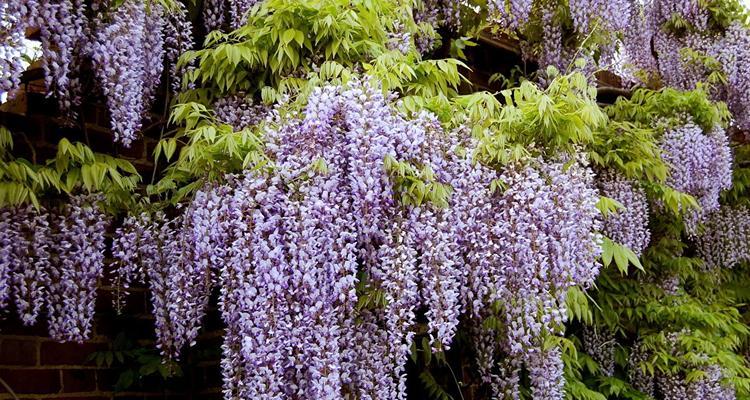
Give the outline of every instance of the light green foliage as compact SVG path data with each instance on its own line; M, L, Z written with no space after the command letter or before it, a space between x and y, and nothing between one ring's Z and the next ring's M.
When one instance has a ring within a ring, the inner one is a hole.
M261 168L269 162L263 152L263 145L258 128L254 129L246 129L236 132L228 125L216 121L212 112L203 104L196 102L190 102L176 105L171 116L172 122L180 126L172 137L160 141L154 151L154 156L157 160L163 156L168 161L173 159L178 147L180 148L176 158L169 166L161 180L148 188L149 194L165 194L173 191L171 201L177 202L202 186L206 180L213 181L220 179L225 173L238 172L246 168Z
M104 194L107 208L112 211L129 207L135 202L133 195L140 180L140 176L130 162L104 154L95 153L83 143L72 143L62 138L58 144L56 157L41 164L36 164L24 159L15 157L9 153L13 146L12 136L7 129L0 127L0 207L13 206L30 203L39 208L39 195L48 194L55 196L81 191Z
M638 269L643 270L643 266L641 264L637 255L631 250L625 246L614 242L608 238L604 238L602 245L602 262L605 267L611 265L613 261L619 271L625 276L628 272L628 264L632 265Z
M419 112L428 104L446 104L449 98L456 95L458 85L465 80L457 71L463 64L456 60L422 60L414 48L405 54L388 48L387 35L397 24L413 34L430 34L431 28L414 24L409 3L360 0L353 2L341 0L321 0L302 2L283 0L264 1L252 10L245 26L231 33L212 32L207 38L204 49L186 53L180 62L186 64L195 60L198 67L191 73L186 82L197 82L199 89L184 91L172 111L171 122L178 126L174 134L161 141L155 150L156 158L163 156L171 163L165 176L149 189L149 193L168 196L173 203L179 201L203 184L206 180L213 181L227 173L238 172L247 168L272 167L272 160L268 160L263 153L263 125L236 132L229 126L215 120L210 105L214 98L229 93L242 92L267 104L284 103L278 110L282 119L295 117L303 109L308 95L315 88L327 84L345 84L355 75L372 77L384 90L399 93L403 99L399 104L404 113ZM414 180L413 174L408 185L413 199L420 204L422 197L444 203L449 190L441 185Z
M708 131L717 126L725 127L730 119L730 114L724 103L717 103L712 101L702 85L694 90L684 92L671 88L667 88L657 91L642 89L635 90L630 99L620 98L613 105L606 108L607 113L612 120L629 122L641 128L650 129L656 129L654 135L658 138L666 130L685 123L681 115L688 115L694 123Z
M440 207L447 207L452 190L449 186L436 180L434 173L429 166L425 166L417 167L405 161L399 161L389 155L384 159L384 167L387 172L393 181L394 191L402 204L407 205L419 206L425 203L430 203Z
M418 28L409 17L408 3L397 7L396 2L364 0L349 1L339 0L316 0L303 2L286 0L268 0L253 9L245 26L233 32L226 34L216 31L207 36L204 50L186 53L182 63L198 60L198 68L191 74L190 79L202 85L217 89L224 94L238 91L257 92L267 86L280 90L282 79L293 75L301 79L314 70L314 66L328 60L335 60L348 68L364 60L374 58L386 52L387 33L397 21L416 33Z
M607 125L600 134L595 136L592 149L589 153L590 158L595 165L604 168L610 168L621 171L625 176L631 179L655 182L663 182L667 175L667 167L660 157L660 152L657 144L654 130L644 126L639 126L628 121L622 121L611 119Z
M553 158L561 153L572 154L594 143L595 138L606 125L608 119L596 103L596 89L590 85L585 76L577 72L567 75L558 75L552 69L550 74L556 76L545 90L530 81L523 81L518 88L501 91L503 103L485 93L477 93L459 97L454 101L458 108L457 117L465 120L456 122L473 126L473 135L481 141L476 155L480 161L492 165L502 165L529 157L542 155Z

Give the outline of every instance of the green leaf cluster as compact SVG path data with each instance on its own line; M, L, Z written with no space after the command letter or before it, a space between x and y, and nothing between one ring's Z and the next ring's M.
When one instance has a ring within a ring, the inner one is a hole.
M40 164L35 164L25 159L13 156L10 151L13 145L12 134L6 129L0 126L0 207L32 204L36 207L40 207L40 196L45 195L53 197L65 194L69 195L81 191L92 193L102 193L105 197L107 210L114 211L127 208L134 204L134 195L141 178L132 164L128 161L105 154L96 153L82 143L72 143L64 138L58 142L56 156Z

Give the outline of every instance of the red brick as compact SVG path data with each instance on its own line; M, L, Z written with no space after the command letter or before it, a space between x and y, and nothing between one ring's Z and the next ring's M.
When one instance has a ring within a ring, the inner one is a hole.
M101 335L113 338L118 334L123 331L123 322L127 323L127 330L130 332L138 332L143 334L145 338L154 340L154 322L152 318L146 314L139 315L141 316L126 315L127 319L126 321L122 320L116 321L111 316L106 318L96 319L94 328L97 335Z
M28 106L27 111L28 115L39 114L50 116L57 115L57 106L56 102L52 99L48 98L43 94L35 93L27 93L27 102Z
M4 321L0 322L0 331L4 335L31 336L48 337L49 335L46 320L47 319L40 315L37 324L29 327L23 325L19 319L14 315Z
M88 124L86 124L86 134L88 138L88 143L92 150L96 152L112 154L115 150L114 140L112 133L99 127Z
M107 369L96 370L96 377L98 389L100 391L114 391L114 386L118 379L121 372L115 370Z
M30 366L37 365L37 350L38 342L34 340L3 339L0 343L0 364L5 365L19 365Z
M57 393L61 390L59 375L59 370L51 369L39 370L41 369L17 369L13 370L7 369L0 369L0 376L10 387L16 394L46 394ZM6 393L4 388L0 386L0 393Z
M100 351L106 349L108 345L101 343L86 343L82 344L72 343L59 343L51 342L43 342L40 349L41 365L84 365L90 354L96 351Z
M135 159L141 159L145 157L145 145L143 139L138 139L133 142L129 147L127 147L120 145L117 146L117 151L118 155L123 157Z
M62 370L62 391L66 393L96 391L96 374L94 370Z

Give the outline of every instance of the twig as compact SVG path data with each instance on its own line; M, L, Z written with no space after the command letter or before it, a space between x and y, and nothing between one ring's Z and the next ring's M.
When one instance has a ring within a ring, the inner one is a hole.
M15 400L20 400L11 388L1 377L0 379L0 384L5 388L7 392L11 394Z
M465 400L464 399L461 387L456 377L452 368L449 363L446 362L445 364L448 368L453 378L455 384L458 390L459 395L461 398L461 400Z
M164 122L161 128L159 139L159 143L163 140L164 132L168 124L168 120L166 120L170 102L171 98L170 78L167 77L166 88L167 86L167 92L165 100L163 115L162 119ZM154 166L151 179L151 184L154 184L158 167L159 157L154 157Z
M32 143L29 139L25 132L22 132L21 135L25 142L29 148L31 153L31 160L33 164L36 164L36 151Z

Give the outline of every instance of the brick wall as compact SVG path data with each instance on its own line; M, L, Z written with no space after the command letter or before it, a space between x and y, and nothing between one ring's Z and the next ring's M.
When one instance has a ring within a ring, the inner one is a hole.
M186 352L181 364L183 376L165 380L153 375L137 382L126 391L117 392L113 389L124 368L116 362L112 368L100 367L88 358L94 352L112 350L114 337L125 333L137 348L154 349L154 328L146 288L133 288L121 315L117 315L112 306L113 290L106 277L100 282L96 302L96 314L91 339L81 344L72 343L60 344L49 339L44 312L40 315L38 325L25 328L15 316L12 304L0 322L0 400L15 398L7 389L9 387L19 399L33 399L98 400L111 399L134 400L170 398L177 399L221 399L219 364L222 323L215 309L210 312L196 346ZM153 115L151 121L144 124L145 135L128 149L115 145L109 128L109 116L102 101L84 105L75 127L66 126L56 115L55 105L42 94L44 89L37 80L28 80L25 91L0 108L0 124L9 128L14 134L14 153L38 163L54 156L57 142L63 137L88 144L94 151L111 154L130 160L142 175L145 183L149 183L155 166L149 156L158 140L161 128L162 115ZM155 109L163 109L163 105L156 104Z

